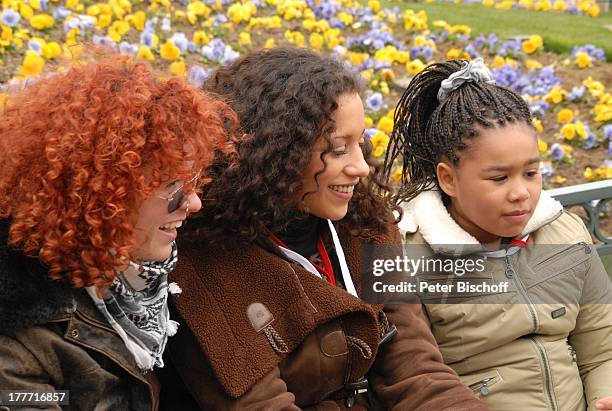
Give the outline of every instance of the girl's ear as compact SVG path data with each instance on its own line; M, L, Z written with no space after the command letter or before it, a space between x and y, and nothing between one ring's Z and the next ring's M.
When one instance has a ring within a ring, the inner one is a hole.
M456 196L456 183L457 179L456 172L455 168L451 165L445 162L441 162L437 164L436 169L437 178L440 189L450 197L452 198Z

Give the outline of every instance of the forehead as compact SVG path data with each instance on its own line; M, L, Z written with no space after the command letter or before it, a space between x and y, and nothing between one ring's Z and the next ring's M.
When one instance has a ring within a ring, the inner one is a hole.
M364 120L364 110L362 101L358 93L346 93L341 95L337 99L338 108L332 113L332 118L336 124L336 130L334 135L349 134L353 131L360 133L363 128Z
M513 165L517 163L523 164L525 161L538 156L537 138L534 130L527 125L522 123L512 123L503 127L488 129L479 129L476 137L472 139L465 139L464 141L469 148L460 154L462 163L467 166L482 168L495 164Z

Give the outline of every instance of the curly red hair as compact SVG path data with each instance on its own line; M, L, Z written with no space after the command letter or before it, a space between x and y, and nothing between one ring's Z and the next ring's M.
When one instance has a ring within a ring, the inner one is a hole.
M23 250L25 254L39 257L48 266L51 279L68 279L75 287L109 284L115 276L115 269L125 267L135 244L133 229L139 205L164 181L171 179L189 180L197 170L211 164L216 149L226 153L231 151L227 138L228 126L236 122L235 114L224 103L212 99L179 78L159 79L145 62L135 63L126 56L106 53L96 56L96 61L72 66L11 94L0 116L0 218L11 218L9 245Z

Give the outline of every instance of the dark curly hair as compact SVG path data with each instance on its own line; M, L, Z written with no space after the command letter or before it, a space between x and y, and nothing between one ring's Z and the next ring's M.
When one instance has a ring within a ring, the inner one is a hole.
M398 103L394 115L394 127L388 148L383 168L387 181L393 169L395 160L401 157L403 162L401 185L394 198L396 203L409 201L420 193L438 187L436 166L444 157L456 165L460 162L457 153L468 148L463 139L471 139L478 136L478 128L486 129L500 127L512 122L521 122L533 127L529 108L521 96L506 88L484 82L467 82L451 92L440 104L437 95L442 82L468 62L461 59L431 64L413 78ZM446 195L442 191L443 199L448 202Z
M240 130L244 136L237 144L239 158L235 165L230 165L222 158L210 168L214 183L207 187L204 194L203 223L199 224L198 237L213 241L222 241L226 244L247 243L263 237L262 226L274 231L283 229L295 215L300 201L292 194L301 190L303 183L303 171L309 162L315 143L322 137L328 140L328 147L321 155L322 162L331 150L330 136L336 127L331 115L337 108L337 98L346 93L359 93L361 89L360 78L340 62L305 49L288 47L281 47L250 53L226 67L219 69L203 86L204 90L215 94L226 101L239 116ZM356 187L346 218L355 229L354 234L365 237L381 234L390 216L388 204L381 194L388 191L388 187L379 185L372 174L369 179Z
M230 151L226 141L226 124L237 119L227 104L211 99L180 78L160 79L146 63L133 63L128 56L115 54L107 50L98 49L83 57L81 63L66 67L62 71L36 81L22 90L11 90L7 102L0 113L0 218L11 219L9 245L23 250L25 254L39 257L48 267L50 278L67 280L77 287L109 284L115 278L115 269L125 266L135 245L133 231L139 206L164 180L191 178L195 170L208 166L212 162L214 150Z

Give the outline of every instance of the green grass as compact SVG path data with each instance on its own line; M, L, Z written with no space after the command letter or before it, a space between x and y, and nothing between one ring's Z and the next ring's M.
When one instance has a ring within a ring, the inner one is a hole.
M411 8L415 10L425 10L429 18L430 23L436 20L444 20L451 24L465 24L472 28L472 35L477 35L481 33L494 33L500 37L505 38L513 36L537 34L541 35L546 49L561 54L568 54L575 45L593 44L605 50L608 61L612 61L612 12L602 13L597 17L571 15L566 13L548 12L540 12L521 10L500 10L483 6L479 4L422 3L382 0L386 7L398 5L401 9Z

